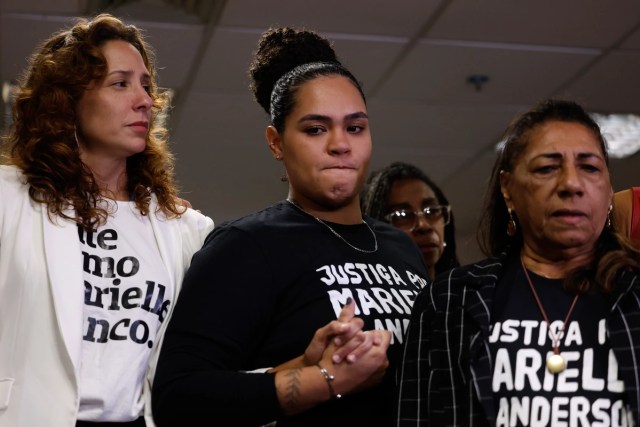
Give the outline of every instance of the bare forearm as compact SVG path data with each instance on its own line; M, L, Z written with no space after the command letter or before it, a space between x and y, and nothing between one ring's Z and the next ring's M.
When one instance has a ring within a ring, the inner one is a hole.
M288 369L278 371L275 377L277 396L284 413L288 415L293 415L309 409L331 398L325 379L318 367L314 366L309 367Z

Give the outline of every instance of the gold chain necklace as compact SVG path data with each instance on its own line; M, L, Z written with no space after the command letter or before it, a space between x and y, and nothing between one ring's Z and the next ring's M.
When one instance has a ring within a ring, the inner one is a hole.
M564 320L562 327L558 330L556 335L553 334L551 328L551 324L527 271L523 258L520 257L521 264L526 278L534 295L538 306L547 324L548 334L552 342L554 354L549 357L546 362L547 368L551 373L555 374L563 371L566 367L566 362L564 358L560 353L559 348L561 336L564 332L569 318L576 304L579 294L576 294L573 299L572 303Z
M374 243L374 248L371 250L362 249L355 246L349 242L341 235L325 222L319 218L311 214L298 205L296 202L288 198L285 200L300 211L313 218L326 227L336 236L352 248L357 251L365 253L375 253L378 249L378 243L377 238L375 233L372 229L367 222L362 219L362 223L366 225L373 237Z

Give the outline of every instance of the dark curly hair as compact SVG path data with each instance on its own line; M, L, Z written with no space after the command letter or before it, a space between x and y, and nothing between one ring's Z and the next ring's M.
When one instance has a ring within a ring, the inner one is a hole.
M440 204L445 205L450 204L443 192L424 172L415 166L404 162L393 162L387 166L371 173L361 194L361 206L363 213L379 220L385 221L384 217L388 214L388 200L392 185L396 181L406 179L416 179L425 183L435 194ZM444 239L446 246L435 266L435 273L438 274L460 265L457 255L455 233L455 220L452 210L449 223L444 227Z
M134 46L140 53L151 77L150 94L153 103L150 127L146 140L146 150L127 159L128 190L140 211L148 215L151 192L157 196L160 210L169 215L179 215L183 209L176 205L177 189L174 180L174 159L167 146L167 132L164 126L169 100L167 93L159 91L156 85L156 75L153 51L145 41L140 30L132 25L127 25L117 18L108 14L101 14L92 19L80 19L70 28L58 31L42 43L30 57L29 65L20 78L12 111L13 122L5 139L3 162L17 166L23 173L29 185L30 196L34 201L46 204L50 216L58 216L75 221L90 230L107 219L108 212L97 203L101 196L99 187L90 171L81 161L75 136L76 107L84 91L92 82L99 81L105 77L108 67L101 49L106 42L113 40L123 40ZM71 207L76 215L71 217L64 212Z
M249 75L251 80L250 89L259 105L271 116L271 122L278 132L282 132L284 128L284 122L295 104L295 98L298 88L304 83L320 76L340 75L348 78L359 91L363 99L366 100L361 86L357 79L338 60L330 42L313 31L286 27L268 29L262 34L249 69Z
M507 225L510 218L501 190L500 181L500 171L512 171L516 162L529 143L532 131L546 123L554 121L578 123L588 129L598 141L607 166L609 162L606 142L597 123L582 107L573 101L554 99L548 99L541 102L526 112L516 117L505 131L503 141L492 170L488 187L486 193L477 237L480 248L486 256L496 256L502 252L520 250L523 244L523 238L517 217L514 216L517 232L512 236L506 235ZM598 289L604 292L612 292L617 273L625 269L638 269L640 265L640 252L636 250L628 239L616 232L615 227L605 227L596 244L593 264L575 271L565 280L565 287L582 293L594 289Z

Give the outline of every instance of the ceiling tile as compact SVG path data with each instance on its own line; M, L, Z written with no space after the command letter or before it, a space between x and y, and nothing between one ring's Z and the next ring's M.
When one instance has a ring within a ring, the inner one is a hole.
M598 62L563 91L564 96L576 99L592 110L604 113L612 112L627 113L633 112L640 115L640 86L637 82L640 75L640 51L619 51L614 52Z
M204 28L200 25L174 24L146 22L132 22L143 30L147 41L155 49L158 72L159 86L175 89L180 89L190 77L192 64L198 64L198 50Z
M555 90L574 75L595 56L591 53L568 53L559 51L520 50L441 45L424 42L417 46L398 67L376 95L382 98L416 100L431 103L478 105L507 104L533 104L542 98L553 94ZM466 80L472 74L488 75L489 81L479 91Z
M73 23L74 19L69 17L61 16L31 15L21 14L0 14L0 39L2 43L0 50L0 77L14 79L27 67L29 57L35 50L38 45L56 31ZM30 30L25 31L26 27Z
M305 26L316 31L366 35L399 36L413 36L430 17L441 1L437 0L369 0L364 3L356 1L332 0L324 0L311 6L308 2L296 0L284 0L276 2L245 0L229 1L220 21L220 25L231 26L266 28L270 26Z
M637 23L640 16L640 2L633 0L604 1L600 0L522 0L514 1L492 0L458 0L450 2L448 7L427 35L431 38L486 41L505 43L520 43L555 46L598 47L603 48L611 45Z

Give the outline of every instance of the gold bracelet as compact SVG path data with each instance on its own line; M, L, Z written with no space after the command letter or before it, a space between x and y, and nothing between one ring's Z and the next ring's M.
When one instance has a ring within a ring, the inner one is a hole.
M329 372L318 363L315 365L317 366L324 377L327 383L328 387L331 397L336 399L340 399L343 395L336 393L332 385L332 381L333 382L335 378L333 375L329 374Z

